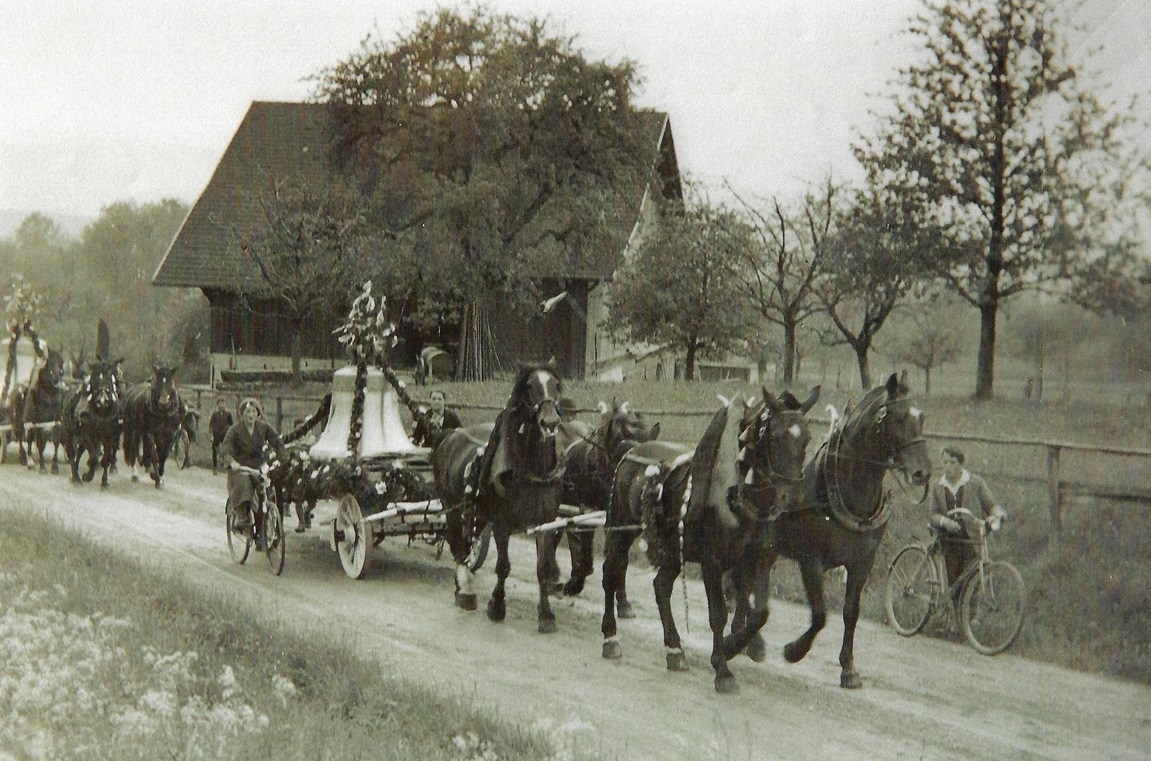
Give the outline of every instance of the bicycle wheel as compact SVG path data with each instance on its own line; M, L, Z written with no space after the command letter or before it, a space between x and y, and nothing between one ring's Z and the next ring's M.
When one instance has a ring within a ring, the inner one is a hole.
M283 528L283 518L278 506L273 502L265 512L261 527L263 539L264 550L267 556L271 572L275 575L280 575L284 566L286 547Z
M972 575L963 590L960 613L963 629L969 642L975 650L986 655L994 655L1006 650L1016 639L1022 628L1026 602L1026 594L1021 574L1012 564L1002 561L991 561L980 571Z
M251 534L247 532L239 533L236 527L236 513L230 499L226 505L226 527L228 548L233 560L238 564L244 564L250 552L252 541Z
M919 633L924 628L935 606L935 597L940 587L936 564L923 547L914 544L903 548L890 564L885 590L885 605L888 621L898 634L909 637Z

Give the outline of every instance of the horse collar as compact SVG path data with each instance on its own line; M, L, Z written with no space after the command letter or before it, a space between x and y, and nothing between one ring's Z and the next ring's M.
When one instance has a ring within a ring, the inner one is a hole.
M863 533L881 528L889 519L891 511L890 503L885 499L881 488L878 502L865 518L860 518L848 509L840 487L837 466L840 460L839 449L842 443L843 428L835 430L820 452L822 456L820 467L823 471L827 494L827 504L831 514L841 526L857 533ZM830 466L828 462L829 457L834 458L835 464Z

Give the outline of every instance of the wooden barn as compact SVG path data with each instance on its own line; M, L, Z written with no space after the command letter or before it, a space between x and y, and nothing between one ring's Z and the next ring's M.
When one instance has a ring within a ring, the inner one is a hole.
M330 112L323 104L253 101L203 192L190 211L153 276L155 286L200 288L210 302L212 382L218 382L226 370L284 370L290 366L292 334L279 304L252 296L260 291L261 279L240 247L250 238L256 219L253 190L270 179L296 179L318 184L329 176ZM628 207L603 210L615 222L617 246L583 259L590 262L581 272L540 272L545 296L567 295L528 320L501 313L490 314L491 336L499 364L512 370L518 362L555 357L565 378L595 378L602 368L617 365L624 351L610 340L604 327L607 315L608 283L629 248L639 245L656 214L652 196L682 197L681 183L668 115L640 110L635 121L644 132L643 144L650 145L654 182L636 192ZM334 368L343 364L343 355L331 332L341 315L311 321L300 337L304 370ZM416 353L425 343L449 343L459 334L456 326L447 326L441 335L420 335L400 325L403 339L399 363L414 363Z

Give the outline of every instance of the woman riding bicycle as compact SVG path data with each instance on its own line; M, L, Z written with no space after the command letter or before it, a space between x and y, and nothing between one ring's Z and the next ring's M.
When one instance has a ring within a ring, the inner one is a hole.
M1006 514L982 477L971 473L964 467L965 453L956 446L945 446L942 451L943 474L932 489L932 515L929 523L939 531L941 548L945 559L948 583L953 583L968 566L977 560L977 553L967 526L949 516L948 511L957 508L966 508L975 514L989 519L989 528L993 531L997 530Z
M258 472L264 462L270 448L280 460L286 461L286 451L279 434L262 419L262 408L255 398L247 398L240 403L240 421L229 428L221 445L222 458L228 471L228 495L238 517L236 526L241 528L252 527L251 507L254 499L253 473Z

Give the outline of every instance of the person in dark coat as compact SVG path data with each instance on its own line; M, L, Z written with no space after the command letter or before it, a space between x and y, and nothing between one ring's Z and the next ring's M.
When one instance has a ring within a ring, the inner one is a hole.
M249 398L242 401L239 409L241 420L230 428L221 444L220 453L228 473L228 495L238 517L237 525L242 526L246 522L251 526L250 509L254 496L253 476L242 471L241 467L259 469L273 452L278 459L286 461L286 450L278 432L262 419L262 408L257 400Z
M431 392L429 402L430 407L423 415L418 418L413 429L412 440L418 446L434 448L448 431L462 426L460 419L454 411L446 407L446 395L444 391L438 389Z
M235 421L231 413L227 408L225 399L221 396L217 401L217 407L210 419L209 427L211 436L212 464L213 474L218 473L219 462L218 455L220 447L228 431L233 425Z

